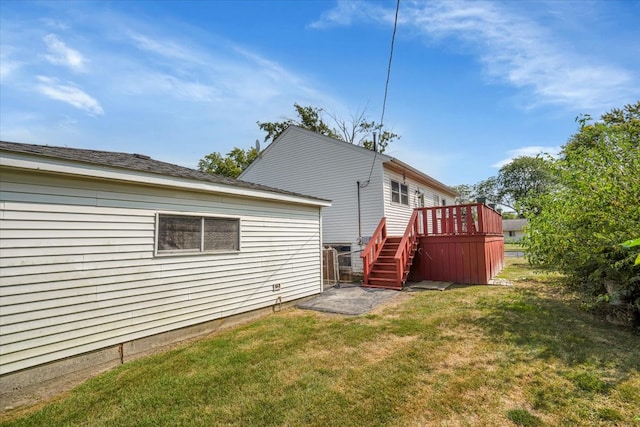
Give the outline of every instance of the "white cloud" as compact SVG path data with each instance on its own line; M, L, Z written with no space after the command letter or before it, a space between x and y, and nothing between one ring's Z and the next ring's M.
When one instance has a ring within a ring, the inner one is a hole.
M141 64L137 56L119 58L130 71L120 74L124 76L118 85L127 93L140 96L163 94L187 101L212 103L208 111L214 115L217 110L226 117L233 109L238 109L245 113L269 105L272 109L276 103L286 100L289 109L295 101L304 102L309 99L316 103L320 100L328 103L332 102L331 98L315 88L305 77L295 74L276 62L265 58L250 50L228 41L213 37L207 40L207 44L198 44L188 39L184 40L173 37L155 37L130 30L123 31L136 49L155 55L155 59Z
M19 62L10 60L5 58L4 56L0 55L0 82L3 83L7 79L19 68L21 64Z
M54 34L47 34L43 39L47 47L49 53L44 56L51 64L65 66L75 71L81 72L86 70L86 60L81 53L76 50L69 47Z
M389 23L393 24L395 16L395 8L388 9L372 3L361 0L338 0L334 8L322 13L319 19L307 25L308 28L315 29L325 29L338 26L348 26L358 22L368 22ZM400 15L398 20L401 21Z
M55 30L59 30L64 31L69 30L69 27L65 22L58 20L50 18L42 18L41 20L44 25Z
M183 79L168 74L152 71L147 71L140 74L130 74L120 82L124 89L130 94L142 95L147 94L166 94L177 98L195 102L214 102L219 100L220 96L219 91L213 86Z
M57 79L44 76L38 76L37 78L40 83L35 87L39 92L50 98L67 103L79 109L94 115L103 115L104 111L98 101L74 85L68 84L60 84Z
M495 168L500 168L505 165L511 163L515 158L525 156L530 157L534 157L538 155L549 155L555 157L560 153L561 147L559 146L528 146L510 150L508 152L508 157L493 164L491 166Z
M527 108L545 104L556 104L580 110L592 110L628 102L630 97L640 94L640 89L634 81L635 73L605 59L594 56L586 57L571 48L571 40L563 40L561 35L533 18L494 2L464 2L447 1L407 2L400 5L399 23L408 27L416 33L425 35L430 40L440 40L453 39L456 43L455 49L463 49L478 57L488 76L527 92ZM380 7L371 3L339 1L336 7L322 14L321 19L311 24L314 29L340 25L350 25L356 21L392 23L390 8L381 13Z
M319 29L330 28L328 27L351 25L353 21L362 11L367 10L364 8L360 8L361 3L354 1L338 1L336 7L327 11L322 13L321 17L307 26L310 28Z
M21 61L15 59L16 49L9 45L5 44L0 44L0 83L5 84L10 77L14 75L23 64ZM0 41L4 38L0 36Z
M190 52L187 48L183 47L171 40L156 40L141 34L131 31L130 30L129 36L134 42L137 48L149 52L173 59L185 60L191 63L200 62L198 59L198 55L194 54L196 52Z

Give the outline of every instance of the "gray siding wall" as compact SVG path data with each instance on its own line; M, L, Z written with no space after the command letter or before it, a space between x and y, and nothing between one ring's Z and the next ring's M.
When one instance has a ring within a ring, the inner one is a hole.
M272 305L281 297L282 303L321 292L320 216L318 207L281 203L255 199L65 177L3 170L0 197L0 296L1 300L0 321L0 373L7 373L131 340ZM156 212L231 216L240 218L241 252L230 253L166 256L154 256ZM273 292L274 283L280 283L280 291Z
M335 141L298 128L289 128L276 143L265 151L260 159L253 163L239 178L243 180L331 200L332 206L322 210L323 232L323 242L329 244L351 244L353 249L358 249L357 242L358 235L357 180L364 185L369 177L374 157L372 152L339 141ZM382 187L382 162L387 156L376 156L370 183L360 190L361 214L361 227L363 237L371 236L384 214ZM354 269L362 269L357 253L352 259Z

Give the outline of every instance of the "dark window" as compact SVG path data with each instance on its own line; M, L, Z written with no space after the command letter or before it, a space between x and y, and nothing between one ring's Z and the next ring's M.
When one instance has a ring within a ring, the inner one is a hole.
M239 251L239 219L159 214L158 219L158 230L157 253L187 253L211 251Z
M509 236L511 237L515 237L515 231L509 231Z
M391 198L392 202L398 203L409 206L408 186L395 181L391 180Z

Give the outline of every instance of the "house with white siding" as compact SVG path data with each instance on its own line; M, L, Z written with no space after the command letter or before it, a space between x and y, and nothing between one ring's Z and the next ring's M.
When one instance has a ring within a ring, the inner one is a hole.
M164 345L214 331L224 325L271 312L287 304L322 292L321 210L331 204L325 199L212 175L156 160L144 155L0 142L0 397L4 407L38 389L41 384L79 376L80 380Z
M502 224L504 239L505 242L519 242L525 235L525 228L528 224L527 219L503 219Z
M352 253L349 263L354 271L363 271L359 252L377 227L382 217L386 217L389 235L403 235L414 208L453 204L458 193L446 185L405 163L390 156L319 134L297 126L289 126L278 138L262 151L259 157L238 177L243 180L332 200L332 206L323 210L323 244Z

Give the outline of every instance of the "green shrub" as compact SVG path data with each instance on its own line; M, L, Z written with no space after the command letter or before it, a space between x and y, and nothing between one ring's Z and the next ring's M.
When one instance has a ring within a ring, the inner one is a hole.
M640 226L640 180L638 176L640 169L640 101L603 115L601 121L593 123L588 115L580 119L580 129L563 148L559 159L552 162L552 170L556 178L556 184L552 191L538 197L535 204L537 210L526 212L529 222L528 234L523 242L527 249L526 256L530 262L555 268L563 272L585 293L595 297L607 295L634 306L636 322L640 323L640 266L634 265L640 253L640 246L625 241L638 233ZM604 281L613 281L617 284L616 296L607 291Z

